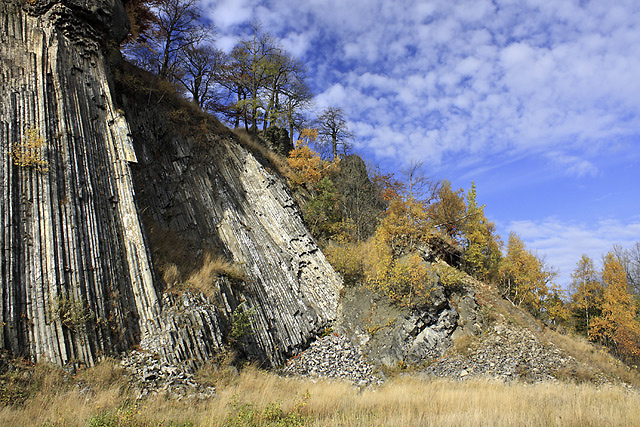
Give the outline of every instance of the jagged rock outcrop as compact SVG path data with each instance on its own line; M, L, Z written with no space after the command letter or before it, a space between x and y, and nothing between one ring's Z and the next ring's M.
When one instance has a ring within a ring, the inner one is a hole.
M225 344L233 314L242 305L252 320L250 338L241 339L247 354L276 365L305 346L312 336L335 318L341 282L305 228L299 211L286 185L221 128L192 137L166 116L161 97L149 105L123 96L123 111L115 108L109 83L108 46L127 32L125 12L119 0L36 0L0 3L0 178L3 188L0 209L1 284L0 345L13 353L62 364L73 361L91 364L101 355L118 353L139 342L158 352L168 362L209 358ZM244 279L237 289L222 285L214 302L192 295L161 295L165 285L155 281L145 232L140 220L143 215L205 248L221 254L244 268ZM132 178L131 165L140 160Z
M277 365L304 348L316 333L322 331L336 316L341 279L334 271L303 224L301 213L288 187L277 174L271 171L235 140L235 136L228 131L198 133L189 137L175 131L170 118L174 113L157 108L144 108L149 98L124 94L122 104L131 127L139 164L135 168L136 191L141 209L158 228L167 229L194 242L203 250L210 249L241 266L246 276L241 287L220 310L228 319L241 300L245 302L246 309L252 313L252 333L245 349L249 356Z
M0 202L1 292L0 345L11 352L62 364L75 359L91 365L98 355L126 349L151 327L160 308L134 200L134 192L128 162L135 161L126 121L113 105L103 50L105 38L126 34L126 17L120 1L52 1L4 1L0 6L0 179L3 188ZM35 156L36 164L29 163L28 155Z
M431 285L429 304L411 309L393 304L389 298L362 287L346 288L341 302L340 313L334 328L336 332L346 335L359 347L372 363L389 367L406 364L417 365L432 361L442 356L453 345L456 338L466 335L471 336L479 335L482 331L484 320L479 312L473 287L464 280L456 287L446 286L437 278Z

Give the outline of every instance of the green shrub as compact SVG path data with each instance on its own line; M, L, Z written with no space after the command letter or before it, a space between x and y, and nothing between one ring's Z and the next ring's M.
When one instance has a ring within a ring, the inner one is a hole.
M94 318L94 312L88 307L84 301L80 300L75 300L71 297L65 294L60 294L51 301L49 309L49 316L55 321L59 321L68 328L73 330Z

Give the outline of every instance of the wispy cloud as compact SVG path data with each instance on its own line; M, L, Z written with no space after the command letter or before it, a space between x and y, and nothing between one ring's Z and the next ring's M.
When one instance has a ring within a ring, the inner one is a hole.
M554 164L562 168L567 176L574 176L580 178L588 176L596 176L600 173L598 169L591 161L584 159L558 151L551 151L546 153L546 157Z
M583 251L596 259L615 242L638 241L637 223L612 220L613 226L597 219L600 214L615 215L623 197L625 212L631 212L640 201L634 190L611 179L637 180L640 149L640 1L620 0L615 2L566 0L456 0L313 0L293 2L289 0L208 0L210 17L219 28L219 40L229 46L246 28L243 23L257 20L307 65L310 85L316 92L317 109L332 106L344 108L359 153L396 171L412 159L422 159L429 171L445 178L488 182L494 201L503 203L502 210L516 215L511 207L517 204L538 212L516 212L534 220L511 223L530 245L545 253L566 279ZM594 194L579 193L587 199L596 201L604 192L611 192L605 213L602 203L592 206L593 216L581 215L582 224L563 218L536 220L536 213L544 217L573 211L552 206L577 195L553 193L593 187ZM513 217L495 219L509 223Z
M511 222L507 228L517 233L526 243L528 248L546 256L549 263L559 271L558 284L567 285L571 280L570 276L583 253L589 256L598 263L602 256L612 249L613 244L618 244L624 247L630 247L637 242L640 242L640 218L626 222L616 219L603 219L593 223L576 223L568 222L555 218L549 218L539 221L528 220Z
M640 3L622 0L614 5L566 0L543 2L532 0L498 3L485 0L453 2L443 0L390 2L381 0L314 0L306 2L241 0L237 1L220 0L211 10L211 17L223 33L231 31L242 21L261 19L265 29L279 36L288 49L300 56L309 66L312 79L317 78L320 103L332 103L345 109L353 122L365 121L374 125L374 131L356 135L381 160L393 153L408 162L408 156L418 154L428 161L445 163L453 157L471 156L479 161L507 147L534 155L543 155L548 150L608 150L612 141L638 133L640 124ZM382 141L391 133L404 133L406 129L425 136L411 151L403 149L404 142L392 137L390 149ZM598 164L575 163L572 172L575 176L592 176Z

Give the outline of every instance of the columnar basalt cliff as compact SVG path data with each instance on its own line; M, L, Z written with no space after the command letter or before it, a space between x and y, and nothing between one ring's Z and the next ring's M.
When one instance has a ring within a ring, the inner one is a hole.
M0 345L10 352L62 364L73 360L91 364L103 354L114 354L141 342L170 360L206 359L222 347L234 312L241 303L252 318L252 334L243 340L248 353L276 365L298 350L335 317L341 282L305 229L298 209L286 186L228 135L210 134L200 141L180 136L157 108L123 102L121 111L114 106L106 47L126 34L126 17L120 0L15 0L0 4L0 181L3 187L0 208L1 286ZM245 282L236 288L223 279L216 282L220 298L215 304L196 295L160 295L165 288L154 280L149 249L140 219L140 210L158 224L225 256L244 268ZM133 175L130 166L139 160Z
M322 331L336 315L339 290L342 283L304 226L299 209L289 189L275 172L268 170L248 151L236 142L234 135L227 131L185 137L185 132L176 132L168 112L159 108L147 109L148 97L134 99L124 96L123 108L130 123L139 163L134 169L135 184L140 206L156 227L166 229L193 242L201 249L212 249L243 267L246 277L238 290L226 286L218 292L229 302L221 305L228 319L240 300L246 302L245 307L253 313L249 354L279 365L286 357L296 353L317 333Z
M91 364L98 355L126 349L150 328L159 310L158 298L153 284L150 264L137 215L131 176L127 162L135 160L126 123L113 106L101 47L111 28L116 36L126 30L122 6L114 2L5 2L0 5L0 130L1 150L0 179L2 185L0 245L2 249L1 281L2 285L1 344L11 352L60 363L76 360ZM37 167L21 158L30 154L38 158ZM40 141L41 148L30 145Z

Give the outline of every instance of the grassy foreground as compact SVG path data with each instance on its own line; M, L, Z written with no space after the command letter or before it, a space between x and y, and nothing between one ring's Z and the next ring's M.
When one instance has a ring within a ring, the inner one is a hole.
M71 378L55 368L36 365L29 374L3 375L1 387L0 425L7 426L310 426L433 426L508 425L627 426L640 425L640 394L617 386L596 386L589 384L551 383L531 385L478 381L455 382L442 380L427 380L414 377L399 377L377 388L360 390L344 383L283 378L252 367L246 368L239 374L229 372L208 372L208 379L217 383L218 395L209 401L170 400L160 396L136 402L121 370L114 362L105 362L94 368L85 370Z

